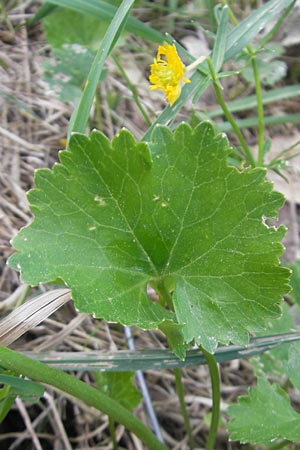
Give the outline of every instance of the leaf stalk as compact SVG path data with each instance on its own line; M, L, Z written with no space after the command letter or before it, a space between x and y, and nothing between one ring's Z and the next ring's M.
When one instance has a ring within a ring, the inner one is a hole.
M256 163L244 137L239 128L233 117L224 100L222 94L220 86L217 75L215 71L210 57L207 57L207 61L209 69L212 79L216 97L223 111L224 115L234 131L248 159L248 160L252 167L256 167Z
M208 439L206 446L206 450L213 450L214 448L216 438L217 434L219 421L220 417L220 398L221 400L220 391L220 382L218 366L215 357L204 349L205 348L200 347L201 350L207 361L209 369L212 387L212 400L213 402L212 407L212 411L211 424L209 432Z
M257 165L258 167L263 166L264 158L265 124L264 113L263 98L258 66L257 62L256 53L249 43L246 47L248 52L251 57L251 63L254 77L256 100L257 106L258 128L258 154ZM223 0L223 4L226 3L229 9L229 13L230 19L234 25L239 24L232 10L225 0Z
M186 430L188 438L189 446L190 450L194 450L195 447L194 440L192 433L192 429L184 398L184 392L181 373L180 369L176 368L175 367L174 372L176 384L176 389L180 405L181 412L183 417Z
M38 382L49 385L55 388L81 400L87 404L106 414L113 420L124 425L127 429L131 431L151 450L167 450L167 447L161 443L147 427L124 407L95 388L70 375L59 370L48 366L38 361L30 359L26 356L0 345L0 366L13 372L27 377Z

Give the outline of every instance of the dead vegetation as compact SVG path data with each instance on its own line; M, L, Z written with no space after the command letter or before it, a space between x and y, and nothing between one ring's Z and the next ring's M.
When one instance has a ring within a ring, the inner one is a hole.
M51 167L57 159L58 149L62 147L62 141L66 136L68 120L72 111L72 106L59 101L55 95L48 92L42 80L43 62L50 53L39 24L30 29L20 25L37 10L40 2L28 0L17 2L7 2L8 16L1 19L0 28L0 78L1 82L0 169L0 288L1 314L5 314L21 302L28 293L27 287L21 285L17 274L6 266L5 262L12 252L9 240L32 219L25 193L32 187L35 168ZM25 404L18 398L1 427L0 446L8 450L47 449L60 450L108 450L112 448L107 417L81 403L48 388L44 396L34 405ZM126 348L126 340L122 329L76 312L72 304L68 302L53 315L13 344L13 348L23 351L48 352L52 350L63 351L108 351ZM174 374L170 371L152 371L145 374L152 401L166 444L174 450L187 450L188 446L183 420L175 391ZM211 404L210 383L206 368L202 366L183 370L183 379L187 406L198 450L204 447L208 429L207 418ZM102 85L100 94L103 101L101 109L103 130L110 136L123 126L128 126L139 138L145 130L145 124L130 99L131 94L118 76L109 81L109 88L117 91L123 98L117 114L111 116L107 106L107 86ZM246 391L253 381L252 367L246 360L222 364L221 370L223 403L221 408L224 413L227 404ZM299 257L299 180L292 168L294 181L288 203L283 210L281 220L288 225L290 230L286 237L287 259L291 261ZM160 333L145 333L134 329L136 348L154 348L165 346ZM140 450L144 448L136 437L125 431L123 426L116 425L116 434L120 449ZM228 436L223 425L220 430L216 449L240 449L238 444L228 442ZM143 73L137 72L137 76L143 78L139 82L139 92L141 96L149 96L146 80ZM142 402L135 413L148 424L149 418ZM74 374L85 381L94 383L93 374L81 371ZM28 295L45 292L46 288L42 286ZM297 135L297 128L293 127L292 132ZM154 109L159 109L162 105L155 105ZM299 397L295 396L295 402L299 403Z

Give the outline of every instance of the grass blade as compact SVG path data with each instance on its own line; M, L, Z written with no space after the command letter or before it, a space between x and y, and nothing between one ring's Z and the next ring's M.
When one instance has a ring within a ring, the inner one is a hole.
M294 0L272 0L256 10L230 32L227 37L226 46L226 51L224 57L224 62L225 62L232 58L244 48L250 40L258 34L262 27L266 25L270 20L278 15L282 10L290 5ZM158 124L166 125L173 119L188 99L196 93L195 98L196 100L199 96L199 92L203 92L211 84L202 73L198 70L191 78L191 83L185 85L182 90L181 96L172 107L168 106L160 115L146 133L142 140L149 141L154 127ZM200 67L205 69L205 62ZM191 58L192 63L196 58Z
M105 20L109 22L112 20L116 13L118 8L104 1L98 0L49 0L48 3L72 9L82 14L90 15L101 20ZM126 30L131 33L142 37L150 41L158 43L162 43L165 38L163 34L133 17L129 17L126 26Z
M282 24L290 13L291 11L294 7L297 0L293 0L286 10L285 11L279 18L276 22L272 29L266 34L260 42L259 45L258 49L263 49L267 43L268 42L270 41L280 28Z
M25 333L38 325L63 305L70 300L71 296L70 290L66 289L55 289L57 290L50 291L36 297L26 302L14 310L0 321L0 345L8 346Z
M36 382L30 380L26 380L15 376L4 374L0 374L0 383L6 385L10 386L17 391L18 396L22 397L25 401L29 401L30 399L38 401L38 400L44 393L44 387Z
M142 141L150 141L152 132L155 126L159 124L167 125L176 115L184 105L189 98L194 94L197 96L201 95L209 86L211 83L211 79L203 74L199 71L196 71L193 75L189 77L191 82L183 86L181 94L179 99L171 106L167 106L163 112L156 119L149 128L143 137Z
M57 7L56 5L48 4L50 3L45 3L40 7L36 13L33 18L32 18L27 21L27 25L31 26L37 22L53 12Z
M280 116L265 116L265 125L271 125L285 123L300 123L300 114L288 114ZM255 118L241 119L236 121L239 128L258 127L258 119L256 116ZM217 125L218 130L224 132L228 132L232 130L231 125L227 122L222 123Z
M271 90L263 93L263 104L265 105L276 101L280 101L286 99L297 96L300 96L300 86L298 83L297 85L287 86L280 88ZM248 110L256 107L256 98L255 94L250 96L235 100L227 103L229 110L233 113ZM208 111L204 113L207 117L212 118L218 117L223 115L223 111L219 106L218 108Z
M259 33L261 29L271 22L281 11L290 6L290 4L295 0L271 0L253 12L230 32L230 41L228 37L230 44L225 55L225 60L228 60L232 58L245 48L248 43Z
M212 62L216 73L218 73L220 70L224 61L225 52L226 48L228 31L228 7L224 6L220 14L220 20L216 37L212 54Z
M98 351L84 352L52 352L48 353L30 352L26 352L27 356L56 367L63 370L70 371L84 370L87 371L111 371L115 372L145 370L157 370L186 367L206 364L206 360L200 350L192 350L187 352L186 360L182 361L167 349L150 349L148 350L122 351L102 354ZM224 347L219 347L214 355L218 363L231 360L247 358L262 353L282 344L298 341L300 340L300 332L293 332L295 333L281 334L273 336L252 338L247 347L236 346L232 345Z
M68 138L72 132L79 132L84 133L89 116L94 97L100 76L107 58L109 54L116 42L124 26L134 2L134 0L123 0L108 28L100 47L96 55L91 68L80 100L70 120L68 132Z

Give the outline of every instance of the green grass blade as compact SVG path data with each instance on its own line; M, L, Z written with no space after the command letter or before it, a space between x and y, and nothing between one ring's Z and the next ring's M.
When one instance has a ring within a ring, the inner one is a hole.
M111 371L115 372L145 370L160 370L174 368L179 368L206 364L206 360L202 353L199 349L188 351L185 361L180 360L172 353L168 350L164 349L148 349L146 350L122 351L102 354L99 352L52 352L50 353L26 352L27 356L56 367L62 370L71 371L83 370L90 371ZM295 333L281 334L273 336L252 338L247 347L236 346L232 345L218 348L214 356L218 362L231 361L229 360L247 358L262 353L282 344L293 342L300 340L300 332L293 332Z
M226 51L224 57L224 62L225 62L232 58L244 48L250 40L258 34L262 27L269 23L270 20L278 15L282 10L290 5L294 0L271 0L251 14L228 34L226 44ZM210 84L202 73L199 70L190 78L192 82L184 86L180 97L171 108L169 105L160 115L146 133L142 140L149 141L154 127L158 124L169 124L189 98L194 95L194 101L196 101L199 96L199 92L203 92ZM200 67L205 69L205 62ZM196 59L193 57L191 63Z
M94 60L90 71L80 100L70 120L68 132L68 138L72 132L79 132L84 133L89 116L94 97L99 79L105 63L105 61L117 40L123 28L131 8L133 7L134 0L123 0L106 32L103 40Z
M263 38L260 42L258 48L259 49L260 49L264 48L267 43L275 35L282 25L286 18L294 7L297 0L293 0L292 2L285 11L279 18L276 22L272 28Z
M286 99L297 96L300 96L300 84L296 84L298 85L287 86L280 88L271 90L263 93L263 104L265 105L276 101L280 101ZM240 99L229 102L227 102L227 106L232 113L243 111L256 107L256 95L245 97ZM223 115L223 110L219 107L212 110L204 113L207 117L212 118L218 117Z
M15 376L4 374L0 374L0 383L6 385L10 386L16 389L18 395L24 398L35 398L37 399L43 395L44 391L44 387L37 383L33 381L23 379Z
M30 26L34 24L45 17L53 12L57 7L58 6L54 5L48 3L44 3L38 10L34 16L34 17L28 20L27 20L26 24Z
M228 37L230 45L225 54L225 60L228 60L232 58L245 48L248 43L259 33L261 29L271 22L275 17L281 13L281 11L290 6L290 4L295 0L271 0L253 12L230 32L230 41Z
M288 114L280 116L265 116L265 125L271 125L285 123L300 123L300 114ZM243 128L254 127L258 126L258 119L256 116L255 118L243 119L237 120L236 122L239 128ZM222 123L217 125L218 130L224 132L228 132L232 130L231 125L227 122Z
M144 119L147 125L149 126L153 123L152 122L148 115L139 98L138 92L137 91L135 87L131 82L129 77L127 75L122 65L116 57L113 57L115 63L122 75L126 82L128 87L132 94L132 97L136 105Z
M198 71L197 71L190 77L190 83L184 85L179 99L172 106L167 106L165 109L152 124L147 131L143 137L143 141L150 142L152 132L155 126L159 124L167 124L174 118L181 108L186 102L196 91L198 96L199 95L204 92L211 83L210 77L205 76Z
M220 70L224 61L228 31L228 7L224 6L220 14L220 20L216 37L212 54L212 61L214 69L217 74Z
M104 1L98 0L49 0L49 3L72 9L82 14L90 15L96 18L110 22L115 15L118 8ZM133 17L129 17L126 26L126 30L131 33L142 37L150 41L158 43L162 43L165 38L163 34Z

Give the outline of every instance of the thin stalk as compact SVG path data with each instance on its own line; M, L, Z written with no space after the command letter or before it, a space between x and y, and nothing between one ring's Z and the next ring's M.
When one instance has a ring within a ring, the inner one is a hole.
M151 126L152 122L142 104L139 99L139 96L136 89L130 80L122 66L116 57L113 56L113 59L118 68L126 82L132 94L134 100L146 123L149 126Z
M261 87L261 83L259 75L259 71L256 57L256 53L249 43L246 47L250 56L251 56L251 61L254 78L255 86L255 90L257 107L258 125L258 155L257 166L262 166L264 159L264 152L265 130L265 126L264 111L262 91ZM231 8L229 6L229 15L230 19L234 25L239 24ZM221 0L226 4L227 4L227 1Z
M249 160L250 164L255 168L256 164L251 151L250 150L244 137L236 123L223 98L219 83L210 57L206 58L212 79L215 92L219 105L220 105L227 120L231 125L238 138L243 149Z
M186 71L187 73L197 68L207 57L208 56L201 56L198 58L193 62L186 67ZM208 75L206 74L208 73L204 72L203 71L204 75ZM200 68L199 69L200 71Z
M178 369L174 369L174 372L176 384L176 390L178 397L180 405L181 413L183 417L186 430L188 437L189 446L190 450L194 450L195 447L194 440L192 433L192 430L184 398L184 392L181 373L180 369L176 368Z
M145 379L143 372L140 370L136 370L136 377L143 396L144 401L147 412L148 413L151 425L154 432L160 442L164 443L163 437L160 428L157 417L154 410L150 395ZM130 327L126 326L124 328L124 332L126 339L128 348L131 350L135 350L135 345L133 336Z
M23 304L28 296L32 288L28 285L25 285L24 288L24 290L19 297L17 301L15 306L16 308Z
M255 83L255 88L257 103L258 127L258 153L257 166L262 166L264 161L264 157L265 127L264 113L263 100L261 85L258 68L256 56L251 47L247 46L249 47L248 51L251 50L251 60L254 77Z
M115 431L115 423L114 419L109 416L108 417L108 426L111 439L113 447L113 450L117 450L118 448ZM99 372L94 372L94 375L95 381L98 387L99 391L101 391L101 378Z
M70 119L68 129L68 141L73 131L76 132L84 133L86 128L98 83L106 60L115 45L126 22L133 6L134 0L123 0L116 12L106 32L92 64L79 102Z
M101 130L103 126L102 120L101 103L101 97L100 90L98 89L96 89L95 94L95 116L97 129Z
M109 418L109 429L110 435L112 440L113 450L118 450L118 446L116 438L115 429L115 424L114 420L110 417Z
M221 398L220 393L220 381L218 368L216 360L214 356L201 347L200 348L207 361L209 369L212 386L212 402L213 400L212 409L212 413L211 424L208 439L206 446L206 450L213 450L214 448L216 438L217 434L219 421L220 417L220 402Z
M164 304L162 305L167 305L172 311L174 310L173 301L172 297L169 291L166 286L164 280L153 283L153 287L157 290L157 292L159 295L160 299L160 303Z
M145 446L151 450L167 450L167 447L161 443L147 427L124 407L98 390L76 378L57 369L48 366L38 361L29 358L24 355L2 346L0 346L0 366L11 371L55 388L79 399L107 415L117 422L123 424L126 428L134 433L143 442Z

